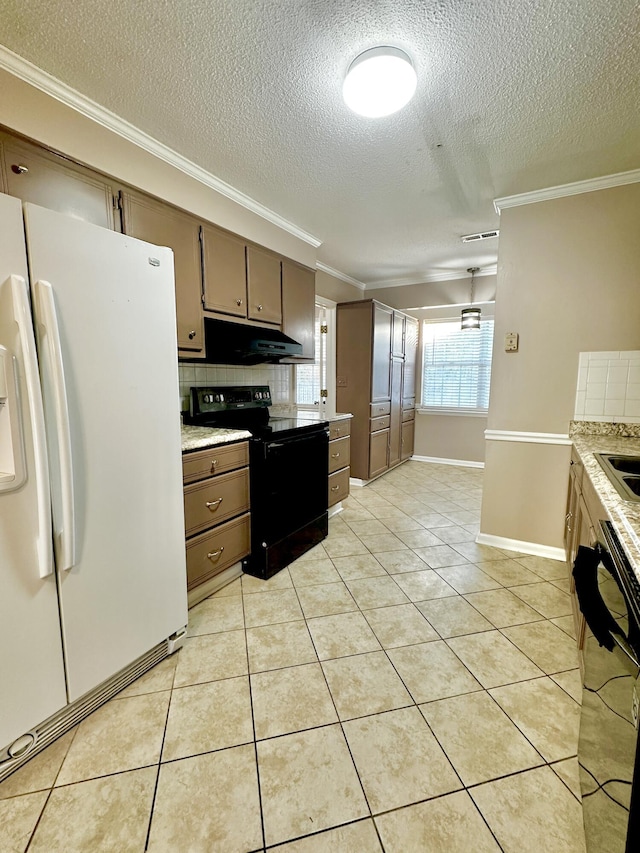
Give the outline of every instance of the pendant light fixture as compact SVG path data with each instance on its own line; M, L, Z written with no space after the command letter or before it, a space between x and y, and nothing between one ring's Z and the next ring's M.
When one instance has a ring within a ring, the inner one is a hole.
M471 275L470 296L470 307L461 310L461 329L480 329L480 324L481 311L480 307L473 307L474 295L474 282L475 274L479 271L480 267L474 267L467 270Z
M343 86L343 96L347 106L359 115L375 118L390 115L405 106L413 96L417 83L417 76L409 56L401 49L389 46L381 46L366 50L355 58L349 67Z

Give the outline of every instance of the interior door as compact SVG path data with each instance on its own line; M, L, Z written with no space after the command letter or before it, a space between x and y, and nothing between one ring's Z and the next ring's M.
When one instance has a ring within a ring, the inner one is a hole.
M74 700L132 662L187 623L182 474L172 252L27 204L25 214L33 294L36 307L52 478L54 528L63 635L70 699ZM62 407L58 363L51 355L55 328L46 308L48 292L54 301L66 403ZM63 428L61 412L68 412L68 431Z
M3 450L0 477L0 619L4 639L0 647L0 770L3 762L3 748L63 707L67 701L59 621L59 614L51 544L49 488L43 418L32 322L28 313L27 266L21 205L18 199L0 194L0 346L5 349L1 396L4 402L0 407L0 446ZM14 286L24 294L22 312Z

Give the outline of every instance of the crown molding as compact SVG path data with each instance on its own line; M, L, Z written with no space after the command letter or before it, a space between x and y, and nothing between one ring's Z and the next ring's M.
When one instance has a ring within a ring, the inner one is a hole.
M520 206L610 188L640 182L640 169L629 171L542 189L511 196L500 198L494 200L494 208L499 215L504 208Z
M5 70L107 129L144 150L255 214L315 248L321 245L322 241L205 170L112 112L93 101L0 44L0 69Z
M466 270L462 271L456 271L433 273L429 274L417 279L398 279L368 283L365 288L367 291L385 288L399 287L453 280L463 280L471 277ZM475 278L497 274L497 264L482 267L475 275Z
M320 262L316 262L316 269L326 273L344 282L356 287L361 290L366 290L366 284L351 277L332 267Z

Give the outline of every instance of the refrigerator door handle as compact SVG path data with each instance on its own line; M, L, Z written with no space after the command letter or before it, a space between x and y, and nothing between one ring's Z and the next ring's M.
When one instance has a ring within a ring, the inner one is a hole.
M34 460L34 478L36 483L37 525L37 556L39 577L44 578L53 573L53 566L51 546L51 512L47 449L42 394L40 383L36 347L27 284L23 276L11 275L10 280L14 319L18 329L31 425Z
M55 420L59 470L59 519L54 518L54 538L57 544L56 557L57 566L60 570L69 571L76 563L76 552L74 486L70 423L63 361L58 322L52 285L44 280L38 280L35 285L37 319L39 327L41 346L41 361L46 360L52 398L53 415Z

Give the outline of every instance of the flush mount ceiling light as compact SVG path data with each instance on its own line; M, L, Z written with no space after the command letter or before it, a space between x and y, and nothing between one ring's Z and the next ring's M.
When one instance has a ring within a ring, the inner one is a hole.
M467 270L471 275L470 298L470 307L461 310L461 329L479 329L481 313L480 307L473 307L474 291L474 282L475 274L479 271L480 267L474 267Z
M376 118L389 115L399 110L407 104L415 92L417 81L417 77L409 56L402 50L388 46L380 46L365 51L356 57L349 67L343 86L343 96L347 106L359 115Z

